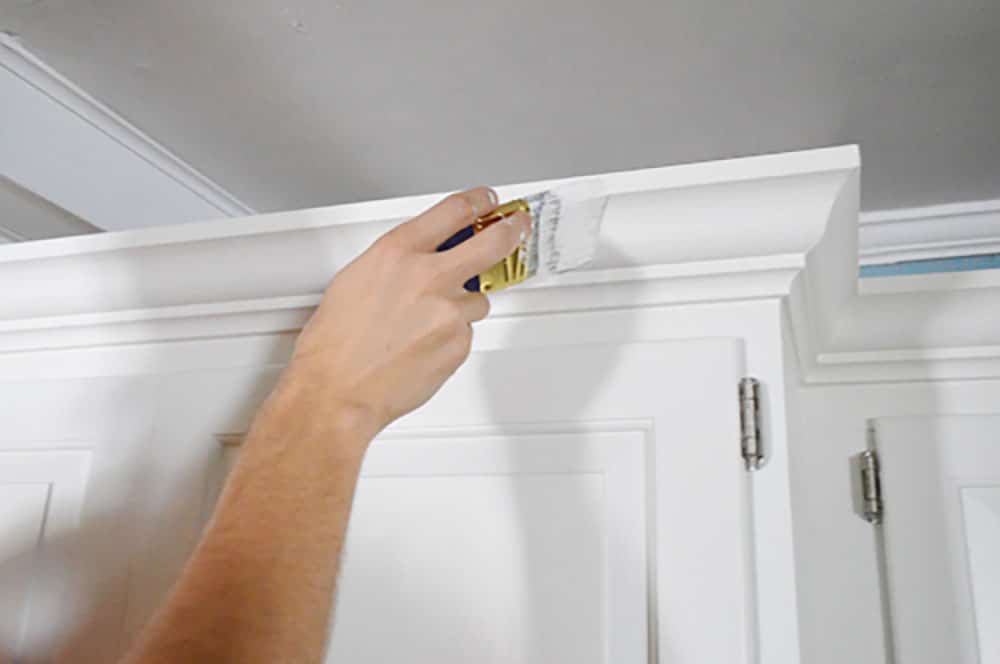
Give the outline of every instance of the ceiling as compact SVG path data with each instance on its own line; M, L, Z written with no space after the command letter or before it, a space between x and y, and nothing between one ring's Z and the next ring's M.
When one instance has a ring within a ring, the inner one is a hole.
M0 29L19 35L27 48L256 210L271 211L474 186L627 169L858 142L863 156L863 205L868 210L1000 198L1000 1L994 0L882 0L714 2L705 0L586 2L566 0L486 2L398 2L347 0L209 2L195 0L0 0Z

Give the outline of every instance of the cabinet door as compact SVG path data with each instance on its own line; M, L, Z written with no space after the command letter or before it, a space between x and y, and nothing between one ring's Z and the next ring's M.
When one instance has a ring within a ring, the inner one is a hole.
M153 381L147 378L122 378L0 383L0 533L0 662L70 662L84 664L115 661L120 654L121 627L126 610L130 555L144 493L156 471L140 463L148 446L153 418Z
M10 651L9 657L17 658L34 654L48 638L46 625L62 625L71 616L65 595L55 596L54 590L62 590L56 577L62 576L57 563L50 559L56 541L74 537L78 526L89 465L89 452L70 450L52 451L0 451L0 588L0 648Z
M896 660L910 664L950 662L969 664L1000 664L1000 416L950 416L942 417L887 418L875 422L885 508L883 527L888 594Z
M365 464L350 528L328 661L339 663L410 661L501 663L602 662L736 663L750 661L750 576L747 479L739 455L737 384L743 359L737 342L717 340L478 352L428 405L398 423L374 443Z

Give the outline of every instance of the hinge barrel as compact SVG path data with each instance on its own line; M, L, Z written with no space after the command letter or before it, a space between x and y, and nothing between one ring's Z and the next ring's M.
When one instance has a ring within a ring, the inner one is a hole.
M860 455L861 473L862 509L865 520L876 525L881 523L883 512L883 508L880 481L880 473L878 455L874 450L867 450Z
M741 424L741 451L748 470L752 471L760 468L763 461L763 452L761 442L759 401L759 382L752 378L744 378L740 381L739 389Z

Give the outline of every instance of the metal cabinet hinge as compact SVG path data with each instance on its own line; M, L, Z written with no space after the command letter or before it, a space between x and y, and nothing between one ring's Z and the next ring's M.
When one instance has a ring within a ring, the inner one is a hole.
M763 461L759 400L760 384L755 378L742 378L739 384L740 415L741 427L741 451L747 470L752 471L760 468Z
M876 451L869 449L859 454L860 470L860 480L863 518L870 523L877 525L881 523L883 514L883 498L881 488L879 459Z

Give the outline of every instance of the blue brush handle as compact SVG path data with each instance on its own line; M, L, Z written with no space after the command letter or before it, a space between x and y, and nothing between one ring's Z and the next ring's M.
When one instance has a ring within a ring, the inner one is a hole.
M475 232L471 225L460 230L443 243L437 247L437 252L445 251L452 248L473 237ZM464 283L464 289L470 292L480 292L480 280L478 274Z

